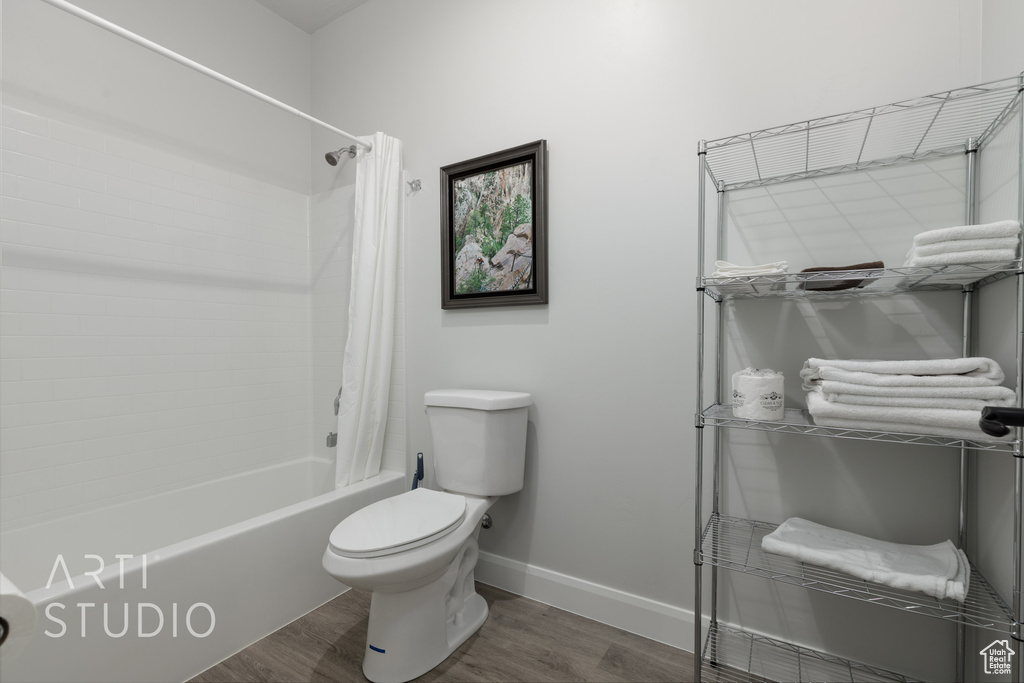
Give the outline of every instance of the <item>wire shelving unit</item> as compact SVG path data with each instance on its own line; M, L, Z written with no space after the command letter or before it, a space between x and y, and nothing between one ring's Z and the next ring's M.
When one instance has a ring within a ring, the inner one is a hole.
M964 141L973 138L977 146L983 146L1013 112L1018 103L1019 78L1010 78L958 89L892 104L770 128L706 142L706 172L713 185L727 191L876 168L964 153Z
M881 106L699 143L698 219L697 352L694 560L696 624L694 642L696 681L802 681L806 680L909 681L903 675L723 624L718 617L719 570L744 574L955 624L957 629L956 680L964 680L966 629L981 629L1001 634L1024 646L1022 587L1024 570L1021 542L1024 524L1024 429L1018 427L1011 440L950 438L943 436L817 426L807 411L788 408L782 421L760 421L737 418L723 398L723 302L746 299L825 301L949 290L963 296L963 356L972 355L973 302L976 291L1007 278L1016 278L1016 367L1017 407L1021 407L1024 390L1024 273L1021 256L1007 262L926 267L897 267L739 277L707 277L704 265L709 236L721 260L725 220L722 203L727 192L929 161L955 155L966 155L965 224L976 224L978 196L977 153L1008 130L1016 139L1014 168L1017 218L1024 222L1024 74L1015 77ZM967 475L973 450L1014 458L1013 503L1012 597L1005 601L976 567L971 566L970 588L964 603L887 587L762 551L761 539L777 527L776 523L728 516L720 510L721 437L714 440L711 514L704 510L705 433L736 429L956 449L960 450L959 543L963 548L968 528ZM714 395L705 399L705 302L715 304L714 355ZM717 229L706 227L706 183L718 193ZM702 606L705 567L711 574L710 615L706 615ZM1024 680L1018 657L1011 678L1018 683ZM710 626L704 629L702 616L710 616Z
M914 680L897 673L765 636L715 624L708 631L702 651L700 680L712 683L737 683L779 681L831 681L853 683L909 683Z
M701 425L735 429L746 429L779 433L796 434L889 443L924 445L958 448L967 448L1020 455L1021 444L1017 441L1003 441L955 438L931 435L843 428L817 425L806 410L786 408L784 420L778 422L750 420L734 416L731 405L715 403L706 408L699 417Z
M1021 270L1021 259L1003 263L965 264L919 267L894 267L877 269L849 270L807 273L791 273L776 275L715 278L702 277L698 286L716 302L731 299L800 299L860 297L873 295L882 296L910 292L960 290L966 285L981 287L1012 276Z
M913 591L896 589L858 579L843 573L764 552L761 547L762 538L776 529L777 525L766 522L716 515L710 518L704 532L701 553L707 562L723 568L843 597L975 627L1004 632L1012 626L1013 618L1010 609L980 573L972 567L968 593L963 603L948 599L937 599Z

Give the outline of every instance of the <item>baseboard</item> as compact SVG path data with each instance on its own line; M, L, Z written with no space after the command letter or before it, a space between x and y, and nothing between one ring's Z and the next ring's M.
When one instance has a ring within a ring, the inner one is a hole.
M692 611L618 590L546 569L481 551L475 574L478 581L672 646L693 652L694 620Z

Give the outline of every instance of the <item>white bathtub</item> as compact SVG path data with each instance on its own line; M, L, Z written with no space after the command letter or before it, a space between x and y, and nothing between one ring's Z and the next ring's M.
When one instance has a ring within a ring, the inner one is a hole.
M18 657L1 663L3 682L30 681L183 681L340 594L345 588L322 570L321 558L331 530L339 521L361 507L405 490L405 476L391 471L342 490L333 490L333 464L327 461L307 458L12 532L0 535L0 571L17 584L36 605L39 616L35 635ZM106 568L97 573L101 557Z

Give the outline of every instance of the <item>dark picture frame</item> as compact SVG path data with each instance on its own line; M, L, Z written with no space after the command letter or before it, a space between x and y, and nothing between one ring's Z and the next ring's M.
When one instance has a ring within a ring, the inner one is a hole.
M539 304L548 304L546 206L546 140L533 142L440 168L441 206L441 285L443 309Z

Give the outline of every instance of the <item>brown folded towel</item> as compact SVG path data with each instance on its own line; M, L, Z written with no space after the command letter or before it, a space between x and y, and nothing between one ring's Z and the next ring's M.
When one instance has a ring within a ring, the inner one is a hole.
M801 288L806 290L823 291L832 291L864 286L877 278L860 278L858 279L830 280L810 281L801 282ZM835 267L815 267L804 269L802 273L845 271L851 270L855 271L884 268L884 264L881 260L871 262Z

